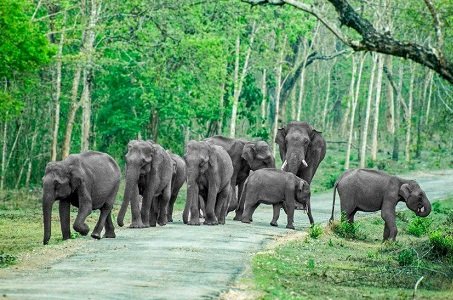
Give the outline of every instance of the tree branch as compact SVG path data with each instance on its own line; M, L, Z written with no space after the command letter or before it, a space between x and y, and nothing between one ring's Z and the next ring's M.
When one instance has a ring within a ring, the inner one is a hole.
M453 85L453 64L445 59L437 49L412 42L397 41L388 31L380 32L366 19L357 13L347 0L327 0L335 9L338 15L341 26L345 26L355 30L362 37L361 41L352 40L345 36L337 26L324 18L314 5L309 5L297 0L240 0L253 5L265 4L280 5L288 4L313 15L321 22L344 43L356 51L371 51L409 59L433 70Z

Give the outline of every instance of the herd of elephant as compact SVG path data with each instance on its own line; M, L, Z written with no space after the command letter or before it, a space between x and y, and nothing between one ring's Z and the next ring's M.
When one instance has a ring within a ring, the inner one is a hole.
M282 207L287 215L287 228L294 229L294 211L296 207L306 210L311 224L315 223L311 214L310 195L310 185L317 168L326 155L326 143L322 135L306 122L292 121L278 131L275 141L278 145L283 164L281 169L275 169L275 161L269 146L265 141L250 141L214 136L201 141L189 141L183 158L166 150L154 141L133 140L129 142L126 157L125 187L123 200L117 219L118 226L123 226L125 215L130 203L131 213L131 228L141 228L163 226L173 221L173 208L178 194L183 184L187 181L187 195L182 221L189 225L200 225L200 218L204 219L204 225L225 224L225 218L229 212L235 211L234 220L250 223L255 210L260 203L272 204L274 209L271 225L275 227ZM51 234L51 215L53 202L59 199L59 213L63 240L71 238L70 221L70 204L79 208L72 228L83 235L88 235L89 228L85 221L92 210L99 209L101 214L90 236L99 240L103 229L105 238L115 238L115 233L111 213L121 180L121 171L114 159L106 153L89 151L72 155L61 161L48 163L43 178L43 198L44 244L48 244ZM335 190L339 192L341 209L352 223L357 211L381 211L385 223L384 240L396 238L395 206L401 200L419 216L427 216L432 208L425 194L416 182L389 175L377 170L355 169L344 172L335 184L331 220L334 214Z

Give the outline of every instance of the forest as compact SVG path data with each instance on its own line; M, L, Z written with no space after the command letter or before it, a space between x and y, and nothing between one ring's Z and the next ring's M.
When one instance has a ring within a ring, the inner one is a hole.
M223 1L183 0L177 1L59 0L2 0L0 4L0 29L2 36L0 47L0 148L0 190L40 188L45 166L50 161L61 160L70 154L90 149L109 153L123 166L128 141L134 139L151 139L174 152L183 155L185 142L192 139L199 140L215 134L265 140L275 149L274 138L279 127L291 120L306 120L325 135L329 147L336 145L344 150L343 167L372 166L384 159L407 162L429 159L432 153L449 157L453 150L453 2L446 0L419 0L281 1L277 0Z

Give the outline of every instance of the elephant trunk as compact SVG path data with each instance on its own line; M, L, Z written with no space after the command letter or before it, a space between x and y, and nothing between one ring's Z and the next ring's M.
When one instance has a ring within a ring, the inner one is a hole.
M290 172L296 175L301 166L304 168L308 167L308 165L305 160L305 151L288 151L287 158L286 156L287 165L288 165L286 169Z
M138 180L140 175L139 169L128 166L126 173L126 183L123 200L117 219L117 223L121 228L124 224L124 217L128 208L129 202L137 201Z
M52 192L48 193L44 192L45 196L43 198L43 203L42 207L43 211L44 234L43 243L45 245L47 245L50 239L51 235L51 222L52 208L54 200L54 195Z
M183 216L183 221L186 225L189 221L189 219L196 218L198 214L189 216L190 213L199 212L199 192L198 185L196 181L196 180L198 176L198 172L197 171L193 171L188 173L188 181L187 192L186 203Z

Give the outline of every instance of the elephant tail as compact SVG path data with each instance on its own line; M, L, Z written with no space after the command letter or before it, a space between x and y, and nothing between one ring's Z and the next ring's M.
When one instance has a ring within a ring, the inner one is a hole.
M333 191L333 198L332 207L331 218L329 219L329 223L332 223L334 219L334 215L335 201L336 192L339 181L337 181L334 186Z

